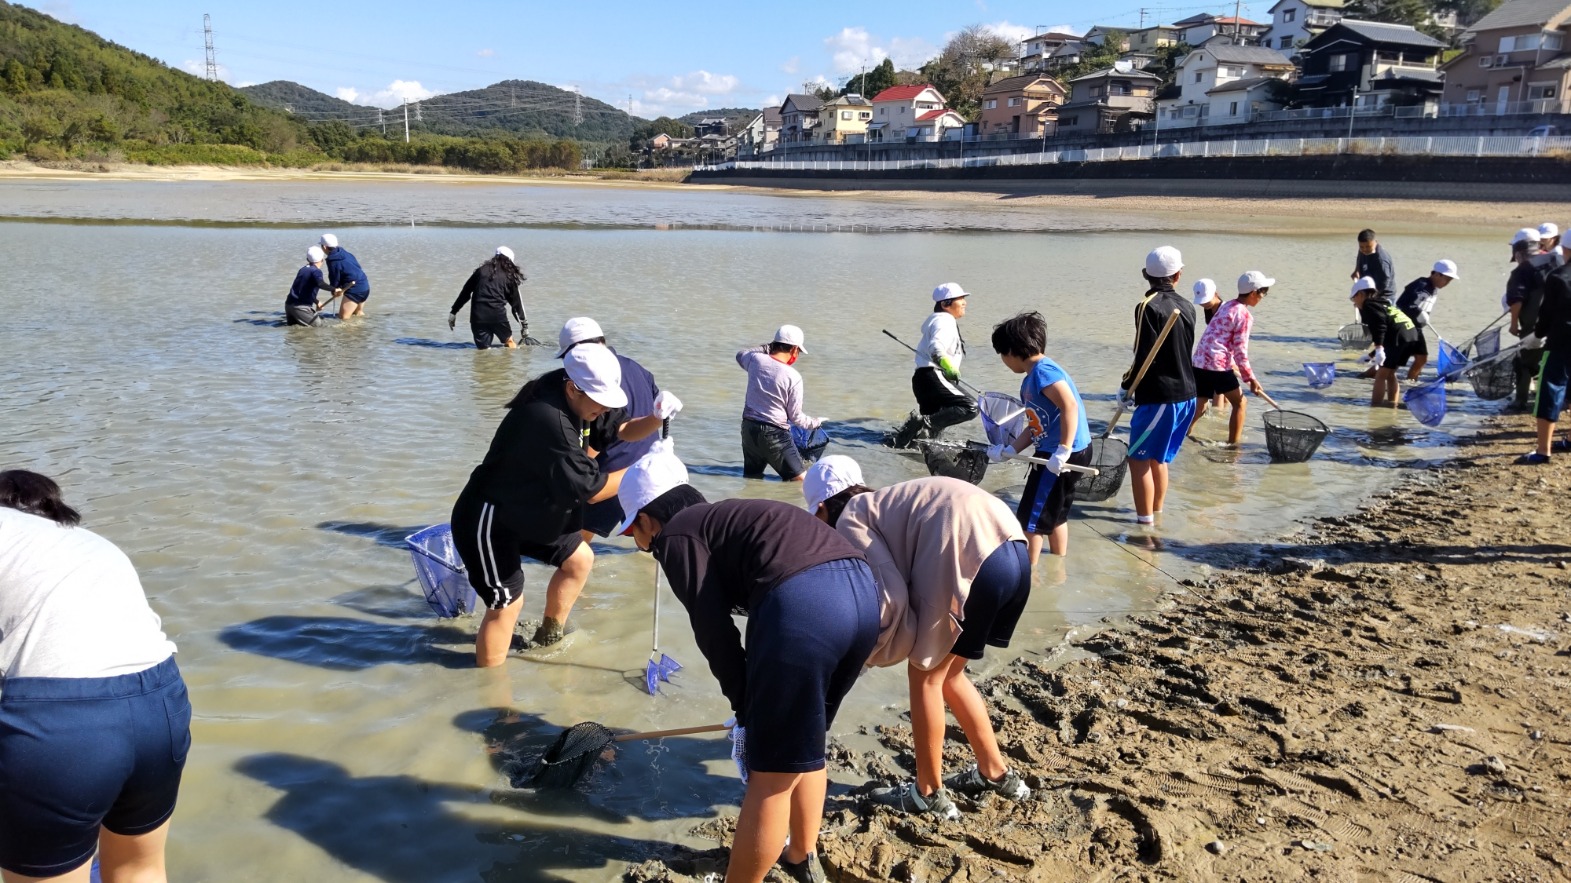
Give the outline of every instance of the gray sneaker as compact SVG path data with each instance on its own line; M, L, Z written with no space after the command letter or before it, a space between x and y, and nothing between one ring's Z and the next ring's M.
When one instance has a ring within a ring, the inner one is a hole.
M795 883L827 883L827 878L816 853L809 853L807 857L803 862L796 864L787 863L783 857L778 861L776 867L780 868L786 877Z
M970 796L979 796L988 792L997 793L1008 799L1016 801L1024 800L1030 796L1031 790L1013 770L1006 770L1005 775L996 781L988 779L981 774L977 765L973 764L962 772L945 780L944 784L948 788Z
M933 815L943 820L951 821L958 820L961 814L946 791L942 787L925 797L918 793L916 782L912 781L901 785L874 789L869 795L872 801L878 804L890 807L904 813Z

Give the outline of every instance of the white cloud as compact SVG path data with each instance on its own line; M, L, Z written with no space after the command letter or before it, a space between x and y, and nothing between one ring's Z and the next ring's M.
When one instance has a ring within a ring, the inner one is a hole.
M903 70L915 70L939 54L942 48L922 38L897 38L890 39L888 53L897 68Z
M724 95L735 91L739 82L737 77L730 75L716 75L702 69L689 74L672 77L672 89L708 95Z
M1036 34L1036 30L1032 27L1017 25L1007 21L985 24L985 28L1013 43L1018 43Z
M352 87L339 87L335 89L335 96L344 101L357 104L361 96L360 91Z
M769 95L763 99L762 107L778 107L783 101L783 97L776 95Z
M800 56L793 56L780 66L780 70L787 74L797 74L800 68Z
M206 62L188 59L183 62L182 66L185 71L195 76L206 78ZM226 83L230 81L230 73L224 65L218 63L216 67L219 80Z
M831 59L835 70L842 74L858 73L864 68L871 68L882 62L888 53L881 47L874 45L873 39L866 29L861 27L846 27L837 34L824 39L824 44L831 54Z
M389 108L408 102L419 101L437 94L426 88L418 81L395 80L386 88L369 95L361 95L371 105Z
M634 100L632 114L643 117L678 116L692 111L717 107L739 99L733 98L740 88L740 80L736 76L700 70L661 79L645 77L631 79L624 84L642 96Z
M485 58L489 58L495 56L495 51L490 48L482 48L475 53L478 57Z
M243 81L234 84L236 88L244 88L250 86L255 85L255 83L251 81Z

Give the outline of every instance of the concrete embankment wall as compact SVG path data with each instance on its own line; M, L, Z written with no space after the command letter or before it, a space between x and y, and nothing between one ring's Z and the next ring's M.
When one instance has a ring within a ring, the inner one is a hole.
M1017 166L849 171L750 169L694 172L690 182L824 190L971 190L1046 194L1203 196L1241 198L1354 198L1441 199L1472 201L1571 201L1571 161L1545 158L1330 155L1299 157L1178 158Z

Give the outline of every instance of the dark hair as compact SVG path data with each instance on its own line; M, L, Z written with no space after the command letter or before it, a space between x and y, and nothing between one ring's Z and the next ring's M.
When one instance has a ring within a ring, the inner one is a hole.
M1372 242L1376 240L1376 233L1371 229L1366 228L1358 233L1357 241L1360 243Z
M506 403L504 407L510 409L523 406L536 398L542 390L541 382L549 375L547 374L527 380L513 398Z
M822 501L828 516L828 523L831 527L836 526L848 502L854 497L861 494L873 492L873 489L857 483Z
M769 354L774 355L787 353L796 348L795 345L791 344L774 341L769 344Z
M594 344L607 345L605 336L600 337L588 338L571 343L560 355L564 356L579 344Z
M1025 359L1045 353L1046 337L1045 319L1038 311L1022 312L996 325L992 332L992 345L995 353Z
M495 254L486 264L503 275L509 281L515 284L523 282L526 278L523 273L521 268L503 254Z
M1167 283L1170 285L1175 276L1159 277L1151 275L1142 269L1141 273L1151 287L1145 294L1148 295L1155 293L1160 290L1159 283Z
M963 296L935 302L932 312L936 313L944 311L953 304L965 296Z
M80 523L80 513L63 502L59 485L53 480L40 474L24 470L0 470L0 507L6 507L52 520L61 526L74 526Z
M680 484L668 490L644 506L640 512L663 524L667 523L680 512L694 505L708 502L699 491L688 484Z

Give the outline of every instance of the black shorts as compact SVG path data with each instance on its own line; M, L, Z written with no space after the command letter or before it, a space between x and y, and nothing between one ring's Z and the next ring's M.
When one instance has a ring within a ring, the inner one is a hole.
M600 537L607 537L616 526L621 523L624 513L618 498L614 496L597 503L589 504L584 510L583 523L582 527Z
M479 322L471 321L471 326L474 343L478 349L487 349L493 345L504 346L508 341L513 339L513 331L509 323L505 319L498 321L485 321Z
M1022 541L1009 541L998 547L984 562L973 581L963 611L962 632L949 652L964 659L977 660L983 658L984 646L1006 648L1029 599L1032 569L1028 556L1028 545Z
M321 318L317 310L312 305L286 303L285 308L286 325L293 326L318 326L321 322Z
M1241 388L1240 381L1236 373L1232 370L1218 371L1199 368L1193 368L1197 399L1207 400L1217 395L1225 395Z
M825 768L827 733L844 698L860 674L878 639L880 616L879 592L871 570L862 559L839 559L808 568L786 579L770 591L748 617L746 639L746 695L740 721L746 727L748 767L755 772L803 773Z
M1423 355L1427 357L1429 353L1426 336L1421 331L1411 350L1411 355Z
M576 529L545 544L527 540L510 530L494 505L474 495L461 495L451 516L454 546L467 571L471 584L487 609L503 609L519 599L524 582L520 558L526 557L552 567L560 567L584 541Z
M919 413L925 416L933 414L947 407L959 407L969 409L973 417L976 411L975 402L955 385L950 383L937 368L921 368L914 372L911 383L914 396L918 404Z
M1082 473L1066 471L1056 476L1043 466L1033 464L1028 471L1027 481L1015 514L1026 533L1045 534L1068 521L1073 500L1074 488ZM1089 466L1092 458L1091 445L1072 453L1067 462L1074 465Z
M1420 352L1427 352L1423 345L1422 333L1415 328L1389 334L1386 339L1384 368L1394 370L1402 368L1412 357Z
M793 480L807 470L789 430L769 424L744 418L741 429L744 478L763 478L766 465L774 469L783 480Z

